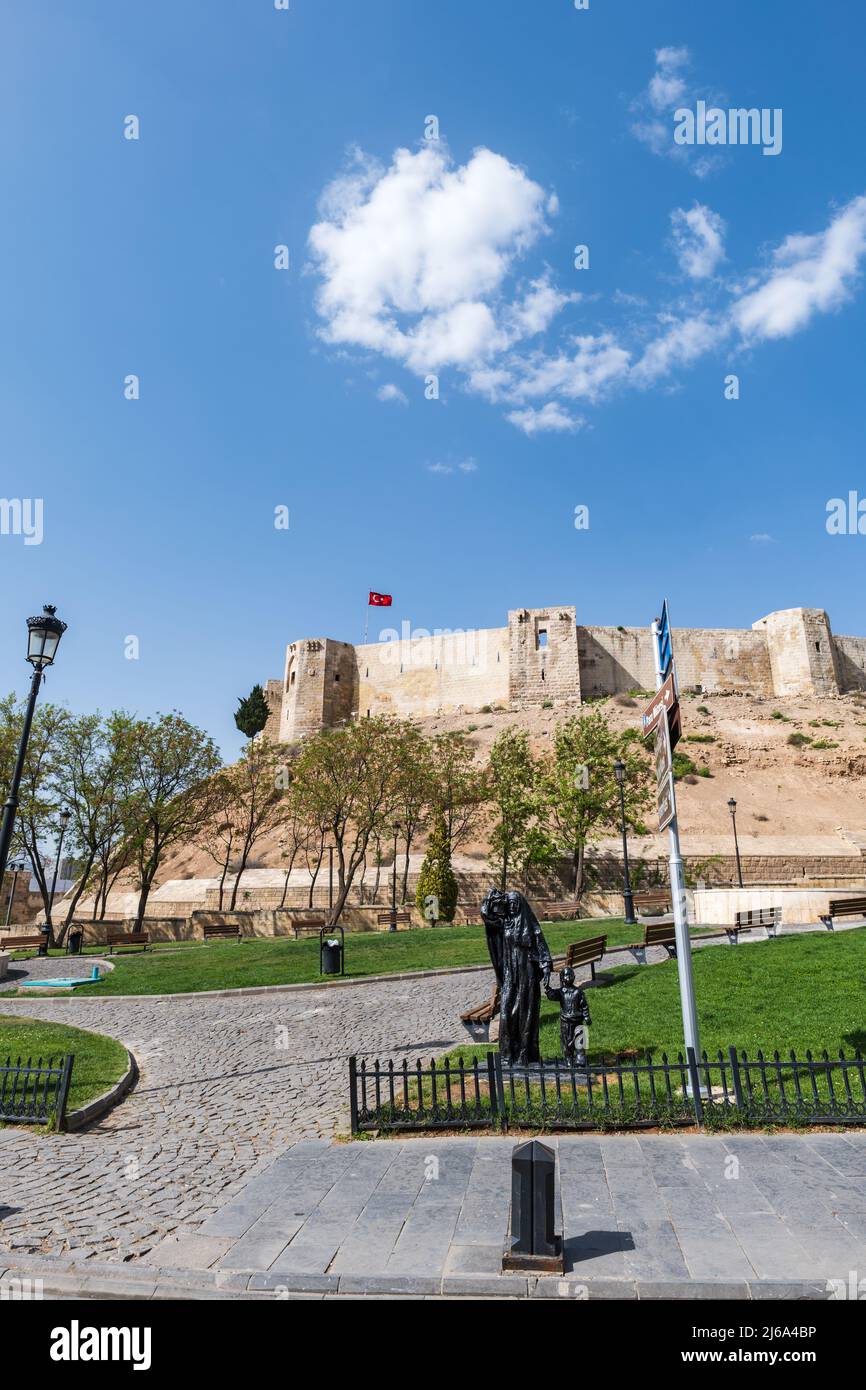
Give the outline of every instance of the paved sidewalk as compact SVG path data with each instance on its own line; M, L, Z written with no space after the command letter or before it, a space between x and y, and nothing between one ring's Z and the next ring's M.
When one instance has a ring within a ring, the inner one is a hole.
M604 1288L609 1296L635 1296L635 1289L677 1289L696 1297L704 1286L731 1297L769 1296L771 1288L797 1281L823 1289L829 1279L847 1281L851 1270L866 1276L866 1133L798 1136L569 1136L549 1140L557 1148L568 1279ZM300 1140L194 1231L177 1233L150 1251L144 1263L162 1270L209 1270L257 1289L432 1292L513 1292L516 1287L500 1274L510 1199L510 1153L521 1137L437 1138L333 1144L323 1140Z

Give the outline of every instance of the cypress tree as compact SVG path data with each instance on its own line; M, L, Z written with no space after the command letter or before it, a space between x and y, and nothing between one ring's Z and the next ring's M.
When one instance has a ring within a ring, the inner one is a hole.
M416 893L416 904L421 915L425 917L425 900L433 895L438 901L438 920L452 922L456 908L458 889L457 881L451 867L451 853L444 815L440 812L435 815L428 846L421 868Z

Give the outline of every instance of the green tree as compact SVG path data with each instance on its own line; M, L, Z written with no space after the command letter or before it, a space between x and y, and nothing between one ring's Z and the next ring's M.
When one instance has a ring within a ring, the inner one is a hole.
M539 857L541 850L538 836L532 833L538 802L536 787L537 766L531 752L527 732L512 726L504 729L497 737L492 746L487 771L487 787L492 810L492 822L489 840L489 860L502 888L506 888L509 875L515 874L522 878L529 863Z
M239 697L237 710L235 714L235 722L237 727L248 739L252 739L265 728L269 715L268 705L261 685L256 683L247 697Z
M141 929L148 898L166 851L175 844L192 838L204 820L211 814L214 791L212 780L220 768L221 761L216 746L210 736L190 723L178 712L149 719L130 721L126 734L129 763L129 794L125 802L126 830L132 853L140 893L134 929Z
M416 892L416 904L421 915L434 922L441 920L453 922L457 902L458 890L457 881L452 869L450 847L444 813L438 811L434 815L430 836L419 876ZM426 903L429 897L435 898L434 915L430 917L430 906Z
M444 815L450 855L471 839L480 821L487 796L485 771L476 764L472 747L460 731L452 731L436 735L430 742L430 769L432 806Z
M121 711L104 718L97 713L70 718L60 733L55 754L56 776L63 804L71 813L66 845L77 856L76 881L67 901L64 921L56 936L57 944L62 944L82 895L90 886L94 888L94 917L101 898L103 915L111 877L108 865L112 865L114 879L129 860L121 851L125 819L125 801L129 788L129 743L127 735L131 719Z
M282 764L278 763L278 751L269 741L255 742L251 740L236 763L220 772L214 780L212 790L216 814L209 819L206 835L202 842L211 854L218 845L222 874L220 888L220 908L222 908L225 879L230 865L234 868L234 879L228 909L235 910L241 878L256 844L280 823L283 813L283 793L277 774ZM209 843L207 833L213 837Z
M601 710L591 708L587 713L572 717L555 727L552 752L542 760L539 779L540 813L550 841L560 855L570 859L572 870L572 890L577 901L584 888L586 847L593 837L620 826L619 790L614 771L615 760L620 757L625 765L624 801L627 825L634 826L649 797L649 760L633 730L620 735L613 731Z
M324 730L305 741L295 762L293 785L305 822L319 832L316 874L320 865L326 836L334 848L338 879L330 923L336 925L357 874L367 856L368 848L376 837L389 834L397 813L397 791L400 774L399 752L401 736L400 721L380 716L358 720L341 728Z

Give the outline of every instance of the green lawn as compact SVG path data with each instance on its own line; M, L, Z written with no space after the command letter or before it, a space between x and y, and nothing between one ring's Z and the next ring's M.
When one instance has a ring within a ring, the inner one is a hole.
M121 1043L102 1035L56 1023L0 1014L0 1059L26 1057L47 1059L74 1052L74 1059L67 1113L78 1108L107 1090L123 1076L127 1067L127 1052Z
M732 1045L752 1056L759 1048L769 1053L794 1049L800 1057L809 1047L817 1056L825 1046L832 1057L841 1048L850 1056L857 1047L866 1050L866 930L842 934L810 934L730 947L726 945L695 951L692 956L702 1049L711 1055ZM589 1058L598 1061L624 1054L676 1056L683 1048L676 962L671 961L646 967L629 965L607 972L587 994L591 1015ZM561 1055L557 1007L545 1000L542 1007L541 1052L546 1059ZM464 1046L451 1055L469 1058L487 1050L476 1045Z
M121 952L112 957L116 967L98 984L76 988L76 996L95 994L121 995L171 993L319 981L319 937L298 940L283 938L211 943L180 952ZM373 932L346 934L346 977L489 963L484 932L479 926L418 929L388 933ZM590 920L543 925L552 953L561 955L570 942L607 932L609 945L640 939L641 928L627 927L621 919Z

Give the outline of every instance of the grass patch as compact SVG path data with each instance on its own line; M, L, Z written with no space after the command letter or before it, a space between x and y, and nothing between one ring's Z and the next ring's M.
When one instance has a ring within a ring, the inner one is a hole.
M137 952L113 957L117 967L98 984L77 987L75 995L129 995L166 994L320 981L318 937L298 940L284 938L198 944L200 949L162 954ZM395 933L346 933L346 978L355 978L406 971L489 964L484 931L479 925L412 929ZM622 919L597 919L541 924L553 956L563 955L568 944L606 932L609 946L628 944L642 938L642 928L626 926Z
M693 969L702 1048L711 1056L733 1044L753 1057L759 1048L769 1055L776 1047L783 1055L792 1048L802 1057L807 1047L817 1054L826 1047L832 1058L843 1047L849 1056L857 1048L866 1050L866 1003L861 984L866 968L866 931L837 936L810 934L760 942L704 949L693 953ZM598 1063L617 1056L676 1055L683 1047L676 961L644 967L630 965L610 971L587 994L592 1017L589 1057ZM542 1002L541 1051L546 1059L561 1055L557 1006ZM469 1044L451 1055L469 1058L487 1049Z
M708 734L698 734L686 734L683 741L704 744L713 744L717 741L715 736Z
M12 1057L13 1061L19 1056L38 1058L75 1053L67 1111L77 1109L106 1091L124 1075L127 1067L127 1052L122 1044L111 1038L74 1027L21 1017L0 1014L0 1058Z

